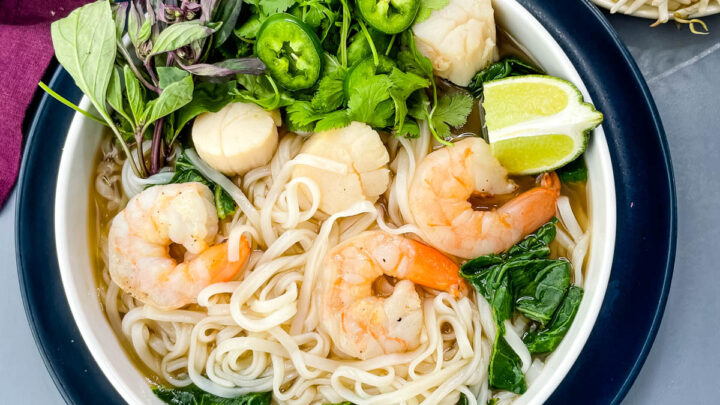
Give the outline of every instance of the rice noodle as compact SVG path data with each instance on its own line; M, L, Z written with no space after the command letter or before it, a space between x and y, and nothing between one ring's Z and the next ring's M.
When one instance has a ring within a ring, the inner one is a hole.
M488 388L487 370L497 329L489 303L473 290L468 297L454 298L450 294L421 289L423 320L420 345L411 351L358 360L337 353L330 336L318 328L320 320L319 300L313 297L326 253L336 244L369 229L381 229L392 234L411 234L423 239L409 208L408 194L417 167L433 147L427 124L421 123L419 139L389 139L393 175L383 205L363 201L329 217L318 211L321 196L318 185L308 177L291 178L294 166L306 165L344 174L349 168L336 162L300 153L304 138L291 134L283 135L271 163L248 172L242 179L230 179L205 164L191 148L184 152L201 174L226 190L240 207L232 219L223 221L218 241L227 238L229 261L237 261L241 237L246 237L253 250L236 280L210 285L200 292L196 304L182 310L160 311L137 301L112 282L105 267L102 279L103 299L110 323L144 365L171 385L180 387L194 384L202 390L227 398L251 392L272 391L274 400L286 404L335 403L345 401L366 404L455 404L463 393L471 404L486 404L489 398L497 398L499 404L510 404L518 395ZM558 202L558 244L576 267L574 277L575 284L582 284L582 267L589 244L589 230L582 231L568 201ZM107 161L95 181L103 183L102 196L122 207L124 197L173 174L167 171L144 182L134 179L125 182L133 188L121 193L116 178L125 167L112 146L105 153ZM532 357L520 338L531 324L522 315L505 322L505 340L519 354L530 385L541 371L545 363ZM100 230L101 246L108 230ZM107 252L103 251L101 260L107 264Z

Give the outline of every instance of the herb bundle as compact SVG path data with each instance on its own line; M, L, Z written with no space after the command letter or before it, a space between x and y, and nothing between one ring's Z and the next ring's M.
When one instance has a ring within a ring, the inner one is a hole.
M230 58L221 49L231 36L241 10L242 0L163 1L153 0L112 4L106 0L101 0L76 9L67 17L52 24L51 33L57 59L73 78L76 84L90 100L99 117L72 104L41 83L41 87L66 104L109 127L124 151L136 176L145 177L158 172L170 147L187 123L203 111L217 111L233 99L229 94L235 83L227 84L237 74L263 74L265 65L256 57ZM152 139L148 168L142 145L145 138ZM129 146L134 142L137 155L132 157Z

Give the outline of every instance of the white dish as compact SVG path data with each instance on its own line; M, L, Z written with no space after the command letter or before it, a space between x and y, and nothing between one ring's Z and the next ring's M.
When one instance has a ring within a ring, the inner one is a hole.
M659 18L659 12L657 8L649 5L644 5L634 12L629 14L627 12L632 2L629 3L619 8L618 12L638 17L656 20ZM701 13L696 13L691 15L690 18L697 18L720 13L720 4L714 4L709 4L705 11ZM611 0L591 0L597 5L609 10L617 3ZM670 12L670 18L673 18L672 12Z
M97 136L102 126L77 113L68 133L60 164L56 194L55 217L55 235L59 264L64 290L77 325L92 355L113 386L129 404L162 404L151 392L147 381L127 355L110 326L99 300L90 254L88 202L89 194L88 184L94 177L94 162L101 138ZM597 318L605 293L610 274L615 241L616 217L616 202L611 160L602 127L595 130L586 153L589 175L588 187L590 191L589 209L593 227L590 255L586 272L585 294L576 319L562 343L548 360L543 371L516 404L542 404L561 382L583 348ZM557 43L535 18L514 0L494 0L497 23L527 49L529 54L551 74L564 78L576 84L586 99L592 101L575 68ZM85 97L79 106L87 109L91 105Z

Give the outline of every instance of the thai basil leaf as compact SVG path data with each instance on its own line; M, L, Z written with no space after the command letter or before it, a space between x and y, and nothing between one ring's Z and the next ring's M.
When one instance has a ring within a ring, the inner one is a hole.
M150 38L152 31L152 25L150 20L146 19L143 23L139 30L137 35L137 39L138 43L142 43L150 39Z
M130 109L135 120L135 123L139 125L141 118L144 114L145 107L144 100L144 91L136 77L129 66L125 65L123 71L127 96Z
M208 26L201 25L198 21L188 21L172 24L160 33L154 42L151 54L155 55L175 50L182 47L190 44L195 41L208 37L214 33L216 30Z
M526 382L522 370L520 358L506 341L500 329L494 341L491 356L488 373L488 382L491 387L520 394L524 393L527 389Z
M121 40L125 27L127 18L128 10L128 3L125 2L121 3L116 3L111 6L113 10L114 19L116 28L116 38Z
M123 104L122 85L118 71L116 68L113 68L112 73L111 79L108 86L107 99L108 102L113 109L129 121L130 121L124 110Z
M568 261L561 260L556 260L536 273L535 279L524 288L522 292L524 294L516 299L515 308L529 318L538 322L543 326L548 323L562 301L566 291L570 284L570 275L571 267Z
M215 20L223 23L220 29L219 29L214 37L214 47L220 47L228 38L231 35L236 24L242 7L243 1L241 0L221 0L217 8Z
M552 353L559 345L569 329L578 311L583 295L583 290L575 286L570 286L559 308L546 328L541 330L529 332L523 340L531 354Z
M168 404L173 405L269 405L271 402L272 392L258 393L251 393L232 398L225 398L219 397L204 391L194 385L182 388L169 388L157 386L152 388L153 392L159 399Z
M169 183L172 184L178 183L197 182L207 185L213 192L217 214L219 219L223 219L234 214L237 208L235 202L229 194L217 184L210 181L201 175L187 157L183 154L176 160L175 169L175 173Z
M76 9L66 17L51 24L51 35L57 59L72 77L79 88L89 98L96 109L108 120L108 115L105 103L108 85L113 71L116 51L116 30L109 1L97 1Z
M157 99L150 101L147 105L146 114L148 114L146 123L154 122L160 118L170 114L187 104L192 100L193 88L193 77L188 75L188 76L167 86L162 92Z
M541 73L543 71L529 63L523 61L515 57L508 57L492 64L486 68L476 73L468 86L468 89L474 97L478 98L482 96L483 92L483 83L508 77Z
M159 88L164 89L171 84L179 81L189 76L189 73L179 68L175 67L169 67L161 66L156 68L158 76L159 82Z
M220 77L239 74L261 75L265 72L266 66L261 60L255 57L248 57L244 58L239 58L229 59L212 64L205 63L182 66L185 70L199 76L209 76Z
M129 12L127 24L127 31L133 45L137 48L139 44L138 39L140 28L144 23L144 19L137 8L134 1L129 1Z
M171 138L167 144L172 144L183 128L188 122L200 114L207 112L217 112L231 102L234 97L230 94L236 85L234 81L220 84L216 83L200 83L195 86L192 99L189 103L179 109L175 115L175 129Z

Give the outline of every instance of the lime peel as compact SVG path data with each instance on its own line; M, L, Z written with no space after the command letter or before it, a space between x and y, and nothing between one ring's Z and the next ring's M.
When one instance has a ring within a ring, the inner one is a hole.
M528 75L502 79L485 83L484 87L485 98L483 102L489 141L495 156L511 174L533 174L557 169L574 160L585 151L590 132L602 122L603 116L591 104L584 102L582 94L572 83L555 77L539 75Z

